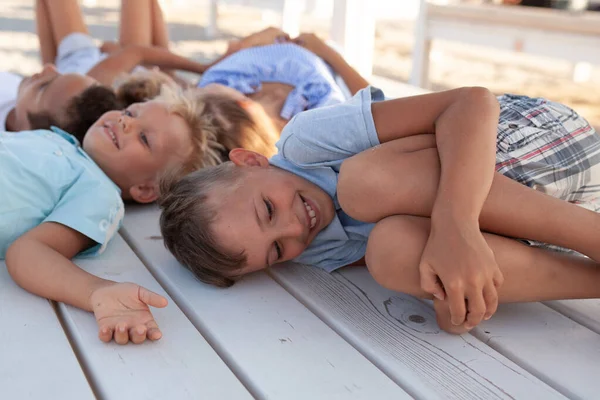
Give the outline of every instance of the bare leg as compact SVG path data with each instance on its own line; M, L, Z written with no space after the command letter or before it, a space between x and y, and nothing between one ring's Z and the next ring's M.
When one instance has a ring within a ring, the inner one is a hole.
M58 46L67 35L78 32L85 34L89 34L88 30L83 17L79 4L77 0L45 0L45 4L50 18L50 24L52 28L54 42Z
M57 51L58 43L55 42L48 9L44 0L36 0L36 28L40 49L40 53L42 64L54 63L57 55Z
M484 237L495 255L498 265L504 276L504 284L498 289L499 303L540 301L560 299L587 298L600 298L600 264L584 257L531 247L512 239L492 234L484 233ZM419 264L421 256L429 236L430 218L407 216L391 216L380 221L373 230L369 238L366 256L366 263L372 275L384 287L424 298L432 298L430 294L423 291L420 285ZM456 327L451 324L447 302L434 300L439 325L443 328L454 333L465 332L465 327Z
M152 45L152 18L151 0L122 0L121 3L119 42L121 46L133 45L148 46Z
M372 198L378 198L377 207L359 207L353 216L359 220L376 221L390 215L411 215L429 217L436 197L440 174L440 166L438 154L435 148L406 152L405 144L390 142L371 151L361 153L353 158L353 163L343 166L338 186L338 198L352 198L352 204L370 204ZM575 250L600 262L600 215L578 206L534 190L497 173L494 178L492 186L480 216L480 230L507 236L535 240ZM360 172L366 165L370 169L368 176ZM342 207L352 215L351 207L347 208L340 199Z
M151 0L151 35L152 37L151 42L153 46L169 49L169 38L167 25L165 22L162 10L157 0Z

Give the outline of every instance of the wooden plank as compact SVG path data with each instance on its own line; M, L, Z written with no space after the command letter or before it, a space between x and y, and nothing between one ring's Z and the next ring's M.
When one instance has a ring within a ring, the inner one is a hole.
M589 399L596 398L600 388L600 335L569 319L540 303L525 303L523 304L506 304L501 306L493 318L483 323L473 332L478 338L570 398L578 398Z
M49 301L27 292L16 285L9 275L4 262L0 261L0 319L2 327L0 331L0 397L8 399L95 399L94 395L68 341L54 310Z
M569 300L544 302L544 304L558 312L566 316L576 322L599 334L600 334L600 300L594 299L588 300Z
M453 336L440 331L435 321L435 314L430 306L410 296L385 289L375 282L364 267L354 267L344 268L341 273L328 274L316 268L290 264L272 269L271 273L292 293L351 343L414 397L431 399L438 398L485 399L508 398L563 398L560 394L486 345L469 335Z
M171 299L169 305L163 309L153 309L153 313L163 333L163 338L157 342L122 346L112 342L108 344L102 342L97 338L98 326L92 314L70 306L60 304L60 312L75 348L101 398L112 399L138 398L149 399L184 399L201 398L248 399L253 398ZM161 294L165 294L161 287L152 277L121 237L116 237L100 257L77 260L77 264L85 270L107 279L135 282Z
M251 274L229 289L221 289L202 284L195 279L189 271L179 265L163 246L158 225L158 209L153 206L139 207L132 206L127 209L123 230L127 240L154 275L192 321L257 398L312 399L350 398L355 399L400 399L409 397L397 385L268 276L264 273Z

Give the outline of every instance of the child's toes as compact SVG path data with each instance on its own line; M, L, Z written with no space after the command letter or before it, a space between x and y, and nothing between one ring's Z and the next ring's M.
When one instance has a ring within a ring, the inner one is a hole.
M113 329L108 326L104 326L100 328L99 333L99 339L102 341L107 343L111 341L113 337Z
M124 345L128 343L129 339L129 335L128 330L126 324L122 323L117 325L115 329L114 336L115 342L121 345Z
M147 333L147 328L143 325L139 325L129 330L129 338L133 343L138 344L142 343L145 341Z

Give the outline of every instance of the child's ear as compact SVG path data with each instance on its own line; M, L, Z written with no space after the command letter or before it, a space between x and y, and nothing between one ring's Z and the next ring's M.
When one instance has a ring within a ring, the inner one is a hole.
M154 201L158 198L159 192L158 186L154 183L146 183L130 187L129 192L131 199L139 203L149 203Z
M264 156L258 153L248 150L240 148L237 148L230 151L229 158L235 165L244 167L248 167L257 166L264 167L269 165L268 159Z

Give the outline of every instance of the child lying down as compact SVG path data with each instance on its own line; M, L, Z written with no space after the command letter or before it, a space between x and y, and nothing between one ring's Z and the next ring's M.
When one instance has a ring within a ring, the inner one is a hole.
M506 95L496 98L485 88L468 88L384 101L382 92L372 87L362 90L346 103L300 113L285 127L278 145L279 153L270 159L243 149L233 150L227 163L191 173L183 179L167 182L160 203L162 208L161 227L167 248L203 282L228 287L239 276L290 260L332 271L350 264L366 265L373 277L387 288L434 300L439 325L449 332L462 333L495 314L498 302L600 297L600 214L600 137L584 119L566 106L543 99ZM556 249L570 249L590 257L569 254Z

